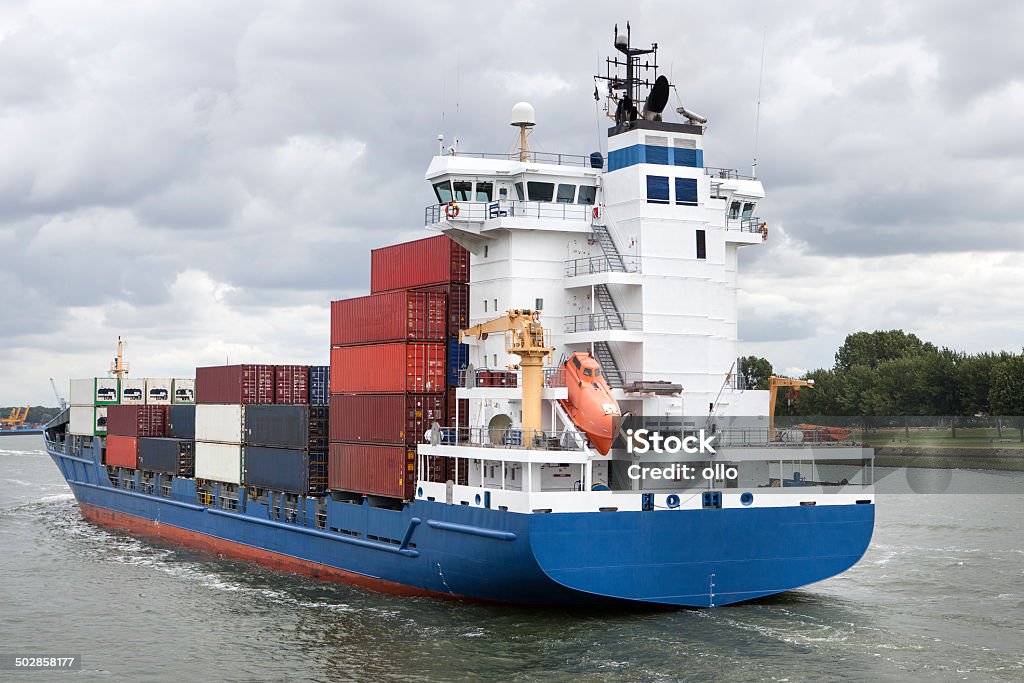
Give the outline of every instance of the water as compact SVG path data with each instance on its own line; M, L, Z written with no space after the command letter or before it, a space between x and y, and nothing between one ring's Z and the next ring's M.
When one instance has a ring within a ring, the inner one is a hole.
M1024 495L881 495L874 543L864 560L849 572L821 584L750 604L707 610L659 611L532 609L386 596L342 585L321 583L109 532L85 522L38 437L0 437L0 651L84 654L84 667L73 680L136 681L159 680L496 680L667 681L683 679L739 681L874 680L1024 680ZM1024 490L1024 473L966 472L980 488ZM43 674L16 680L50 680Z

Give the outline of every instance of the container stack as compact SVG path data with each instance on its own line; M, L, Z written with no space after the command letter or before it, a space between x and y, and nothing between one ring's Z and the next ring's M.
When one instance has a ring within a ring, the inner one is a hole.
M328 405L308 405L312 395L310 377L326 381L322 373L300 365L238 365L197 368L196 392L198 403L194 409L194 421L190 422L185 406L172 406L169 420L172 436L194 433L195 478L302 495L315 495L325 492L327 483Z
M73 379L70 383L70 398L69 433L78 436L105 436L107 432L107 416L108 406L119 404L120 397L120 384L117 378L89 378L85 379Z
M168 420L168 406L164 405L112 405L108 407L106 448L104 465L136 469L145 469L139 467L140 443L147 438L156 437L166 437Z
M374 250L371 259L371 295L331 303L330 429L330 489L405 499L413 497L416 478L416 446L433 424L447 425L454 406L449 406L449 388L457 383L457 371L451 373L450 362L459 358L458 330L468 322L468 252L444 235ZM447 480L447 459L438 458L428 464L427 478L436 481Z

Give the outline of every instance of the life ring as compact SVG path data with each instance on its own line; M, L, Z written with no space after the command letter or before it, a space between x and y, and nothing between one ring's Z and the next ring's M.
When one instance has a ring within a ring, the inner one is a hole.
M446 206L445 210L445 214L448 219L452 219L456 218L459 214L460 210L458 204L454 201L450 201Z
M766 241L768 236L768 228L767 223L762 223L759 229L763 241Z

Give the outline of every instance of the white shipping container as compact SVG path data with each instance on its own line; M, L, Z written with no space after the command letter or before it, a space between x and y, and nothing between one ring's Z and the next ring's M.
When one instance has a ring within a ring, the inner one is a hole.
M146 381L146 404L167 405L171 404L172 390L172 380L163 378L159 379L149 378Z
M145 404L146 379L124 379L121 384L121 404Z
M241 484L241 473L242 451L241 445L216 443L197 441L195 445L195 478L237 484Z
M70 382L70 404L74 406L93 406L95 403L95 378L89 378L85 379L72 379Z
M172 400L174 404L195 404L195 378L181 378L173 380L173 395Z
M99 406L95 408L94 430L95 435L102 436L107 434L107 427L108 407L104 406Z
M242 406L235 404L201 404L196 406L195 415L195 437L197 441L217 442L232 444L242 444Z
M71 406L70 410L69 425L69 433L73 435L86 436L93 436L95 433L95 413L96 409L92 406Z
M120 401L119 382L118 378L95 378L95 402L97 405L106 404L116 404Z

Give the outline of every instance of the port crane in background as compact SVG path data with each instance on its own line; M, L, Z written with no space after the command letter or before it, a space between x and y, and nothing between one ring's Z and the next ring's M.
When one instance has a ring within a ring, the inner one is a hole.
M23 408L12 408L9 416L5 418L0 418L0 430L10 431L14 431L22 429L27 419L30 408L31 407L27 406Z
M814 388L814 380L803 380L774 376L769 377L769 434L772 441L776 440L776 433L774 425L777 397L779 388L786 387L792 388L797 394L803 387Z
M53 378L49 378L56 400L57 398L59 409L60 411L64 411L67 407L67 402L60 394Z

